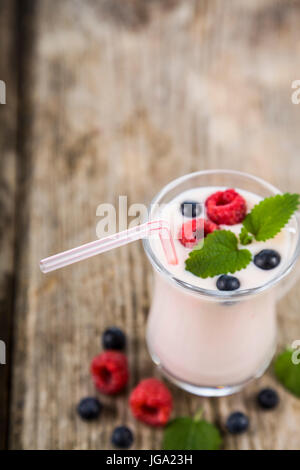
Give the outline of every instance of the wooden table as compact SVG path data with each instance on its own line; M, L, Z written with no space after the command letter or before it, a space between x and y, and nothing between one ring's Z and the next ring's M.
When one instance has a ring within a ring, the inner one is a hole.
M7 366L0 366L1 382L1 446L16 449L110 449L110 434L116 425L127 423L135 432L135 449L161 449L161 432L135 422L128 408L128 393L116 398L102 398L106 406L100 422L86 424L76 416L75 407L80 398L94 392L89 373L89 362L100 350L100 338L104 328L112 324L122 327L128 335L128 354L131 372L130 388L142 378L157 373L146 350L144 333L151 292L151 269L139 242L48 275L39 272L40 258L94 239L97 220L96 209L101 202L117 204L119 195L128 195L128 202L148 202L160 188L175 177L197 170L212 168L229 168L255 173L284 190L299 191L300 107L291 103L291 81L300 78L300 1L276 0L227 1L169 0L24 0L15 4L12 0L0 0L0 78L7 84L7 104L0 106L0 157L1 179L0 272L1 338L7 344ZM228 414L237 409L247 411L251 420L251 431L237 438L225 435L225 449L300 449L300 402L276 384L271 372L236 396L219 399L198 398L171 387L175 400L175 415L190 414L202 406L206 417L222 426ZM279 346L300 338L299 303L299 284L279 304ZM268 413L257 412L254 394L264 385L277 386L282 402L276 411Z

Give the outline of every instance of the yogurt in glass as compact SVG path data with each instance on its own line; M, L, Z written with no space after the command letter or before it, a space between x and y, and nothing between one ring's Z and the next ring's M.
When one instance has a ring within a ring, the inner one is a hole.
M168 378L179 386L193 393L204 396L222 396L238 391L251 380L262 375L272 359L276 346L276 303L279 293L286 283L285 279L297 260L299 249L299 230L297 217L293 216L288 225L274 238L265 242L253 242L246 247L254 255L264 249L272 249L280 254L281 260L278 266L270 270L260 269L252 262L244 269L232 274L240 281L240 287L233 291L220 291L215 284L219 276L204 279L194 275L185 269L185 262L190 250L181 244L180 240L174 239L179 263L175 265L168 265L163 252L159 239L153 238L144 241L145 250L154 269L154 285L153 298L147 325L147 342L149 351L153 360ZM167 185L158 195L153 202L150 217L168 220L175 235L184 221L180 208L183 201L196 201L203 204L208 197L217 191L233 188L247 201L247 213L263 198L280 193L277 189L260 179L243 173L223 170L217 170L190 174ZM221 224L220 229L230 230L239 235L242 224L227 226ZM205 217L204 213L198 217Z

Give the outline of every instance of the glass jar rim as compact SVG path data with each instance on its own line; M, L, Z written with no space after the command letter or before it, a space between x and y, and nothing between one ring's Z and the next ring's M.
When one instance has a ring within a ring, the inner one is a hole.
M166 268L157 257L152 248L148 238L143 239L143 245L147 256L154 269L165 276L172 283L178 287L183 288L193 293L198 294L218 300L231 300L255 295L263 292L275 285L290 273L300 253L299 221L294 215L297 226L298 237L294 251L289 261L284 268L273 278L267 282L257 287L232 291L223 292L218 290L206 289L199 287L184 281L177 277ZM274 194L283 194L280 190L263 179L247 173L234 170L229 170L217 169L215 170L205 170L190 173L173 180L163 187L152 200L149 207L149 220L151 217L151 208L156 207L161 199L170 191L180 184L183 183L193 177L217 174L240 176L261 184L266 189Z

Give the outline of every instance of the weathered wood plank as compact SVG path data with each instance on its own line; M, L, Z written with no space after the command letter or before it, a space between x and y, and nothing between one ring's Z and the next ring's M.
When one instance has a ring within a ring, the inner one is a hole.
M11 339L13 304L14 276L15 207L16 181L16 135L17 131L16 96L16 89L17 79L15 67L16 63L15 42L15 13L14 2L3 0L0 3L0 80L4 81L5 87L1 89L5 94L1 96L0 113L0 221L0 340L5 342L6 358L6 364L0 366L0 449L6 448L7 444L9 390L10 384L10 370L12 362L11 351Z
M20 260L20 279L16 313L17 327L10 447L31 449L110 448L110 433L115 425L128 422L136 434L135 449L160 448L162 434L133 421L127 406L128 393L116 399L104 398L106 406L101 422L88 425L76 418L75 405L81 397L94 391L88 372L90 359L98 352L101 332L106 325L115 324L124 328L129 337L128 354L132 373L130 386L154 371L145 347L144 332L150 295L151 273L141 246L137 243L46 276L39 273L38 260L44 256L95 238L97 204L104 202L117 203L118 195L127 194L130 202L147 202L168 180L191 171L208 168L232 168L258 174L284 189L299 190L299 109L290 101L291 81L297 78L300 70L299 2L269 1L153 1L66 1L41 0L37 11L36 46L33 64L35 80L28 113L33 113L33 126L27 138L27 158L31 158L32 172L26 194L27 236L23 245L24 256ZM207 418L223 424L228 413L236 409L246 409L252 421L251 431L238 438L225 437L225 446L229 449L261 449L300 448L300 438L296 427L300 417L300 403L280 389L282 403L278 411L268 414L258 414L252 396L261 384L273 384L270 373L237 396L216 400L201 399L172 388L176 400L175 415L192 412L202 405ZM295 288L280 305L280 344L300 337L298 314L299 293Z
M15 272L13 329L13 352L12 391L17 390L18 396L17 400L11 399L10 418L9 436L14 435L20 435L23 424L24 395L27 385L24 375L24 369L27 357L26 345L25 324L29 317L25 314L28 310L28 290L30 275L28 268L28 240L30 236L29 217L30 206L29 201L32 184L31 176L32 172L31 158L32 152L31 138L33 117L32 92L34 88L34 79L35 71L33 63L35 12L37 2L33 0L25 0L17 3L16 15L17 25L17 67L15 72L18 76L18 125L17 148L17 183L15 217L15 260L14 264Z

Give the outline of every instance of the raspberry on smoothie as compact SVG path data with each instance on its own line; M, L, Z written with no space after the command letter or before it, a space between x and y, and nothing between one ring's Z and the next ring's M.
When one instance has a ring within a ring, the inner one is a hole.
M233 189L229 189L224 191L218 191L214 193L207 199L205 203L208 217L217 224L233 225L242 222L246 214L247 210L247 205L245 199L238 192Z

